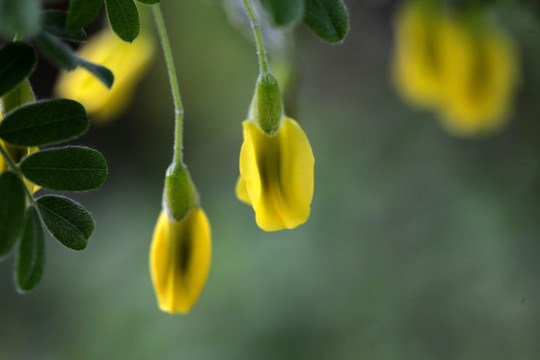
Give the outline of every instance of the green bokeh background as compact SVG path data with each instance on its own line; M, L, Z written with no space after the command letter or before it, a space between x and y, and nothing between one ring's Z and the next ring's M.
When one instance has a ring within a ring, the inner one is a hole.
M12 283L13 256L0 263L0 360L181 359L415 359L498 359L527 360L540 358L540 171L540 68L540 19L516 6L501 7L498 13L518 41L521 53L522 81L509 126L497 134L476 140L450 137L430 113L409 108L398 97L388 76L392 50L392 21L398 2L350 0L351 30L344 44L335 46L323 43L302 27L296 32L294 56L298 65L297 82L287 94L288 110L300 123L310 139L316 159L315 192L310 220L296 230L266 233L256 227L253 211L234 196L241 142L241 123L248 109L258 71L253 43L229 22L220 1L162 1L172 43L185 107L185 160L196 183L213 231L213 259L209 279L197 304L187 316L171 316L158 311L148 271L148 254L153 228L159 212L164 173L172 156L173 109L163 60L158 52L129 110L110 126L95 126L75 143L92 146L103 152L109 161L110 175L102 189L75 196L93 212L98 227L84 252L70 251L52 239L47 240L47 262L43 281L31 294L18 295ZM52 77L46 65L40 65L33 82ZM43 89L36 87L45 97L52 86L48 82Z

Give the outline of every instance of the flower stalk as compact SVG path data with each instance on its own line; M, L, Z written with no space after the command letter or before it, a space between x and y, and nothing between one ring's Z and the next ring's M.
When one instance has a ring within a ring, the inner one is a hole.
M260 25L256 17L252 6L249 0L243 0L246 9L249 16L252 28L255 36L257 51L259 58L259 62L260 70L261 74L267 74L269 73L266 56L266 52L263 45L262 38L260 30Z
M178 81L171 48L162 13L159 4L154 4L152 8L156 26L161 42L169 78L174 105L175 121L175 135L174 162L175 166L183 166L182 163L183 158L182 153L182 130L183 116L184 112L180 93Z

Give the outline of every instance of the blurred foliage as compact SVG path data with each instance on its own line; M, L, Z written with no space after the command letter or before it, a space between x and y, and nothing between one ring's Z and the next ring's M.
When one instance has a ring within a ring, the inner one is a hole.
M85 253L74 253L49 239L47 276L31 296L19 296L11 287L12 258L0 263L0 359L223 359L453 359L536 359L540 353L539 229L540 203L540 124L538 120L540 84L540 26L536 15L510 1L496 12L515 37L521 49L524 80L508 128L492 137L472 141L449 137L427 112L410 109L397 97L388 73L393 43L391 23L399 2L348 1L352 27L344 44L329 48L302 29L297 35L295 54L300 63L296 97L295 117L308 135L315 155L315 193L310 220L298 230L267 234L255 227L252 210L234 199L242 123L251 98L257 70L252 45L231 28L218 1L162 2L176 56L186 115L185 157L200 192L204 194L203 205L212 223L214 258L208 282L197 306L185 317L171 317L157 310L148 272L148 252L155 216L159 212L163 174L169 162L173 127L168 82L163 64L158 60L136 93L136 103L121 120L106 128L93 128L81 139L103 151L110 163L110 179L99 191L75 196L93 211L98 226ZM51 70L42 64L33 77L47 79ZM51 89L35 88L41 98Z

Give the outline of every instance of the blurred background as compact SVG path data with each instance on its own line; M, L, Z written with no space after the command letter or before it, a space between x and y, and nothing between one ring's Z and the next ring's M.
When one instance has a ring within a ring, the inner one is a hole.
M488 136L469 138L450 135L431 111L412 107L402 100L392 81L391 68L395 37L393 23L402 1L347 1L352 25L344 44L328 46L302 26L295 30L291 57L297 66L293 84L286 90L286 112L299 121L309 138L315 155L315 193L309 222L294 230L266 234L256 226L252 209L236 199L234 193L242 135L241 122L247 114L257 74L257 59L248 28L239 31L220 1L163 1L162 6L172 43L185 110L184 156L212 226L213 257L209 278L197 304L189 314L172 316L158 311L148 271L148 252L155 222L159 213L164 173L172 158L173 110L164 63L158 51L124 115L104 125L96 125L75 143L91 146L103 152L109 163L109 179L101 189L74 197L92 211L97 227L85 251L75 252L48 238L44 279L32 293L19 296L12 282L13 256L0 263L0 360L104 359L430 359L534 359L540 357L540 123L538 117L540 109L540 16L517 4L499 5L495 14L517 43L522 79L513 98L513 111L506 126ZM31 81L39 98L51 97L56 71L43 58Z

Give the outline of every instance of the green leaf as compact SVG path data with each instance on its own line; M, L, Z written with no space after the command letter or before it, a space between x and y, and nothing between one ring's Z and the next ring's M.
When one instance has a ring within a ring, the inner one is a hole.
M282 27L291 26L295 24L302 18L304 11L304 4L303 0L262 0L262 4L266 9L269 14L273 24L278 27Z
M86 147L69 146L61 148L47 149L29 155L21 162L20 167L25 177L34 183L48 189L63 191L79 191L90 190L99 187L105 180L107 176L107 164L105 158L97 151Z
M54 36L62 38L68 40L79 42L86 41L87 37L86 33L83 29L79 29L73 30L66 29L66 23L67 13L61 11L49 10L44 12L43 16L42 25L42 30Z
M59 40L45 33L41 33L38 37L38 41L43 51L51 61L60 67L65 69L72 70L78 65L78 60L72 49L65 44Z
M89 71L103 83L106 87L110 89L114 82L114 76L112 72L107 68L103 66L90 62L82 58L78 57L78 65L85 68Z
M38 36L38 40L46 55L55 63L59 66L66 69L71 70L78 66L82 66L92 73L109 88L111 88L114 82L114 74L108 69L100 65L92 63L76 55L71 48L59 40L47 34L42 33Z
M333 43L339 42L343 40L347 34L349 27L349 22L347 10L342 0L305 0L305 6L304 23L317 35L322 39L328 42Z
M66 25L67 29L72 30L76 30L82 28L91 22L96 18L100 11L102 6L102 0L71 0L68 11Z
M160 0L137 0L141 3L149 5L158 4L160 3Z
M44 234L38 212L34 206L30 206L26 211L24 224L24 228L22 233L21 240L18 250L16 260L16 267L15 278L17 287L20 292L26 292L35 287L42 277L45 260L45 251Z
M28 80L25 80L18 85L3 96L2 96L0 104L2 108L2 112L4 115L16 108L17 108L26 103L34 101L34 94Z
M40 22L40 0L0 0L0 32L11 37L16 34L21 37L26 37L31 36L39 30Z
M36 54L32 46L24 42L13 42L4 46L0 51L0 97L16 86L29 76L35 66L36 60Z
M81 104L73 100L67 99L55 99L30 103L17 108L8 114L0 124L0 138L11 144L19 146L41 146L67 140L75 137L81 134L87 130L89 126L89 121L84 108Z
M88 240L94 230L95 225L92 217L84 207L68 198L54 195L46 195L37 199L38 208L42 218L52 235L63 244L68 247L75 250L81 250L86 248Z
M137 7L134 2L134 0L105 0L108 18L112 28L119 38L127 42L131 42L136 39L140 31L140 21Z
M13 247L20 233L24 223L25 205L26 207L24 186L19 177L14 173L10 171L3 171L0 175L0 257L9 253Z

